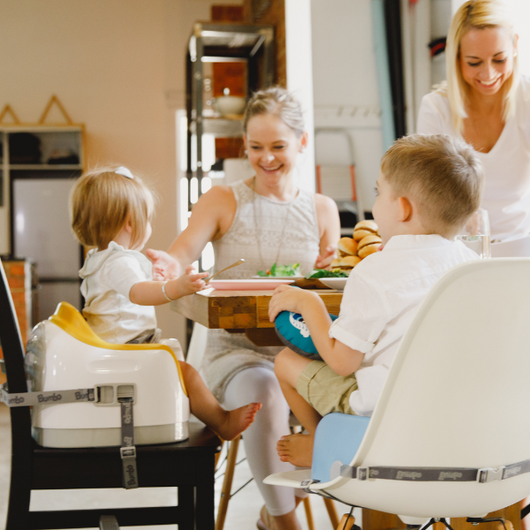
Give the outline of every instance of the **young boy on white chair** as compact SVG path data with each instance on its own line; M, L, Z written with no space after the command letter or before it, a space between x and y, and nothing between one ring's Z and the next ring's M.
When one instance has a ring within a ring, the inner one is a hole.
M463 142L444 135L412 135L397 140L383 157L377 185L377 198L372 212L383 242L383 249L365 258L350 274L345 288L338 319L332 321L320 297L314 292L286 286L277 288L269 306L269 317L272 322L281 311L291 311L302 315L322 360L312 360L286 348L279 353L275 362L275 372L291 409L308 433L282 437L277 446L280 459L299 466L311 466L314 434L319 421L324 415L334 412L371 416L401 339L411 322L420 304L436 281L450 269L464 262L479 258L476 254L454 238L480 204L483 185L483 169L472 148Z

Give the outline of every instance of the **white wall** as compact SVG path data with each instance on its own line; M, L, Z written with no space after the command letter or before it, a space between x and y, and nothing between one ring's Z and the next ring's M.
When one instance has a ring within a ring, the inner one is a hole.
M51 94L57 95L74 121L86 124L88 161L90 165L111 162L126 165L144 175L157 189L160 201L149 246L166 249L177 234L177 209L175 123L175 109L184 106L185 49L193 21L210 19L210 4L242 3L238 0L101 0L82 1L58 0L0 0L0 63L2 67L2 81L0 85L0 109L8 102L22 122L34 122L38 120ZM183 337L183 320L166 307L159 309L159 324L166 336Z
M353 157L356 167L356 174L364 209L370 210L375 199L373 189L379 173L379 163L383 152L379 113L379 101L372 31L370 0L311 0L313 46L313 93L315 109L315 127L329 126L346 128L353 138ZM318 136L316 151L317 163L347 165L350 158L346 142L338 136ZM345 195L349 197L349 188Z
M309 136L308 146L303 155L299 156L297 163L297 184L302 188L315 192L315 168L313 104L313 89L311 15L311 0L285 0L286 51L286 67L287 89L297 97L303 109L305 126Z

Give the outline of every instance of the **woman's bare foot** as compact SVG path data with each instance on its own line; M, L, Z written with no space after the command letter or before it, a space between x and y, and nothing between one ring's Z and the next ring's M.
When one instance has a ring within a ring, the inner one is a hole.
M248 428L254 421L256 413L261 409L262 405L261 403L251 403L241 407L230 411L226 411L226 416L223 422L214 428L214 429L221 438L225 440L232 440Z
M277 442L277 451L281 461L287 462L300 467L311 467L312 463L313 445L314 439L313 435L307 434L293 434L295 435L284 436Z

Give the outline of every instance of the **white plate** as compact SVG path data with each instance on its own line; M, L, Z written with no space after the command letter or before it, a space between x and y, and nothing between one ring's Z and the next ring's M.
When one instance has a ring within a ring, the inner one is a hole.
M343 290L346 284L348 278L319 278L319 279L323 284L332 289L339 290Z
M218 290L272 290L281 285L293 283L296 279L292 277L289 279L267 278L255 279L238 279L216 280L211 280L208 285Z

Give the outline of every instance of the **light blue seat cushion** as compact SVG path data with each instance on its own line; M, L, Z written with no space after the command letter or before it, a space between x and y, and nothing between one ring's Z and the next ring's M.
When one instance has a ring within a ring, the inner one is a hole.
M315 434L311 478L323 482L327 482L337 476L340 469L340 463L349 466L360 445L370 421L370 417L336 413L332 413L325 416L319 423Z
M304 356L316 359L321 359L311 337L308 328L300 314L286 311L282 311L277 316L275 320L275 328L277 334L284 344L294 351ZM331 319L334 320L339 317L330 314Z

